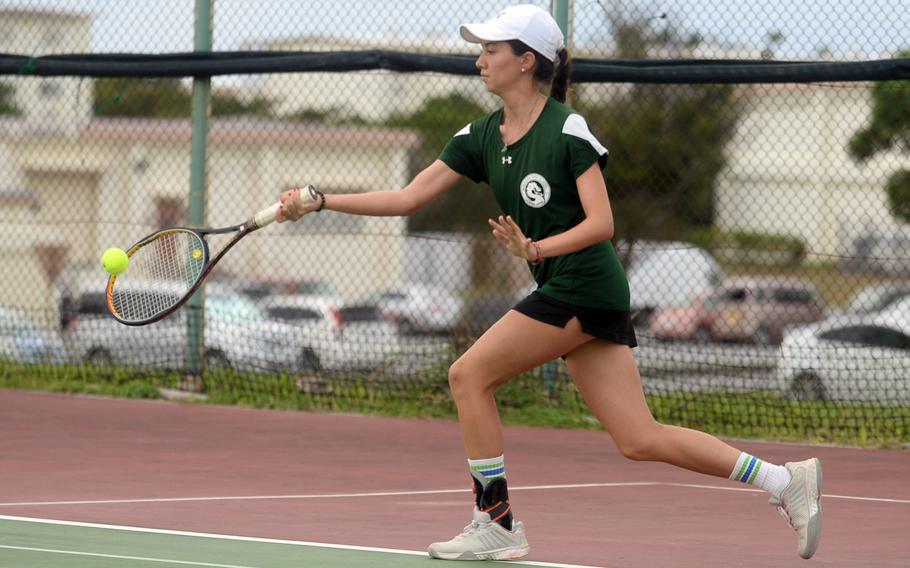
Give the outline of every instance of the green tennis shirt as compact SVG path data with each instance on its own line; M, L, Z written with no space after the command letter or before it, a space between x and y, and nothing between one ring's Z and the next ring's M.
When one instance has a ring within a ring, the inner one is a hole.
M597 162L602 169L606 164L608 152L591 133L584 118L567 106L549 97L540 116L525 135L511 145L504 145L499 129L504 111L500 109L469 124L455 134L441 153L440 159L455 171L475 181L489 183L504 214L511 215L525 235L536 241L565 232L580 223L585 217L575 180ZM579 306L620 310L629 310L629 290L627 277L610 241L605 241L572 253L544 259L540 265L529 264L540 293Z

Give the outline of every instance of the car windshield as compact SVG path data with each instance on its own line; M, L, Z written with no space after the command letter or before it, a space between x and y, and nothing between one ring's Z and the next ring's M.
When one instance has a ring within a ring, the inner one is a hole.
M265 318L258 308L250 301L238 295L211 295L206 298L205 303L206 312L218 319L237 321L261 321Z
M271 319L275 319L291 321L317 321L321 319L321 315L317 310L304 307L288 306L282 306L271 306L266 309L267 316Z
M359 305L361 306L349 306L341 309L341 315L344 322L371 322L384 320L382 313L377 307L373 306Z
M906 293L890 287L884 286L879 287L868 287L861 290L849 304L849 310L864 313L877 311L883 309Z

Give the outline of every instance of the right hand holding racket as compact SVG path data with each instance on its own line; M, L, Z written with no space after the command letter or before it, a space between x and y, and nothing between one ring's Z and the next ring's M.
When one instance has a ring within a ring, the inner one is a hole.
M280 223L286 221L297 221L305 215L322 208L324 204L324 196L311 186L307 186L303 188L295 188L281 194L280 199L281 206L278 211L276 221Z

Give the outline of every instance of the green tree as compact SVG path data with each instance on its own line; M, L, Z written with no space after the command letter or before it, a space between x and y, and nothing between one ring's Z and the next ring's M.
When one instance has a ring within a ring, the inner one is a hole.
M177 118L190 117L192 108L192 92L184 86L179 79L172 78L137 79L103 78L96 80L94 87L94 112L96 116ZM260 96L246 101L230 90L213 90L212 97L212 116L233 116L242 115L264 117L272 116L272 102Z
M910 89L907 81L886 81L876 83L872 90L871 116L867 125L856 132L848 143L848 152L856 162L864 163L881 152L896 150L906 155L910 154ZM910 169L901 169L891 175L885 185L890 210L895 217L905 222L910 222ZM899 53L899 57L910 57L910 50Z
M454 134L470 122L489 112L473 101L462 95L453 93L447 96L428 99L416 112L410 115L393 117L387 121L387 126L415 128L421 136L421 148L414 157L413 170L415 174L433 162ZM486 219L498 211L498 207L488 187L466 180L409 218L409 231L465 231L484 234L488 229Z
M191 93L181 85L180 80L175 78L136 79L102 78L95 81L94 88L94 115L99 116L177 118L191 116Z
M611 152L605 176L613 207L617 238L631 242L641 238L670 239L685 238L692 229L712 225L714 218L714 185L725 164L724 149L734 132L740 113L734 86L728 85L662 85L634 84L627 87L612 87L610 97L594 97L604 91L584 91L575 98L574 105L588 121L593 132ZM695 35L682 40L674 32L665 30L660 34L649 34L644 24L613 21L620 59L639 59L647 57L651 49L691 49L699 41Z
M17 116L22 113L15 104L14 100L14 88L10 85L4 84L0 84L0 116Z

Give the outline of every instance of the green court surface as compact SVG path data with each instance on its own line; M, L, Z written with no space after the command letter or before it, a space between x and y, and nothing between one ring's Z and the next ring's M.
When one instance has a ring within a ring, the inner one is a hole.
M218 568L385 567L440 566L443 562L433 560L420 552L196 533L0 516L0 566L7 568L71 568L209 567ZM513 566L569 566L551 563L510 561Z

